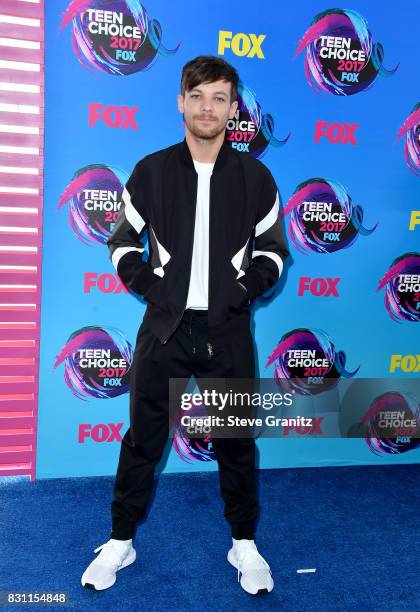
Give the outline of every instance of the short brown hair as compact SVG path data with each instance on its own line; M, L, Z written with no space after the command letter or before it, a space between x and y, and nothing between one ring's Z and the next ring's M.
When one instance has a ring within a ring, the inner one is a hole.
M181 85L181 94L185 95L185 91L189 91L203 83L211 83L219 80L223 80L231 83L231 103L237 99L237 92L239 80L239 75L235 68L223 59L215 56L208 55L208 56L201 55L185 64L182 70Z

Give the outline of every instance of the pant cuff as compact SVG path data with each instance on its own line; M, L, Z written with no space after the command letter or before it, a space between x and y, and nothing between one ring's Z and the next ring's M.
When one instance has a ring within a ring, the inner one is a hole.
M236 523L231 525L232 535L233 539L248 539L252 540L255 539L255 521L250 521L252 522Z
M135 534L135 530L134 529L118 530L114 530L114 528L111 532L110 537L111 539L120 540L126 540L133 539Z

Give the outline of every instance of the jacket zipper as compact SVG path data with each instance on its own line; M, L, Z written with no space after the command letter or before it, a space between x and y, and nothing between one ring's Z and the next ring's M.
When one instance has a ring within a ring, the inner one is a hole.
M191 321L191 317L190 319L189 330L189 334L191 337L192 340L192 332ZM194 342L193 344L193 354L195 354L196 353L195 344Z
M195 204L194 209L192 229L192 234L190 252L190 262L187 289L185 302L181 313L177 319L174 326L172 328L169 333L166 337L162 342L162 344L166 344L169 338L175 330L181 320L184 313L188 298L188 290L190 277L191 273L193 248L195 231L195 224L197 203L198 185L198 175L196 172Z
M210 289L211 269L211 236L212 238L211 229L211 221L212 213L211 215L212 207L212 193L213 171L210 177L209 202L209 251L208 255L209 259L208 274L208 315L210 312L210 299L211 293ZM208 355L208 359L211 359L213 351L211 343L207 343ZM214 172L214 166L213 169Z

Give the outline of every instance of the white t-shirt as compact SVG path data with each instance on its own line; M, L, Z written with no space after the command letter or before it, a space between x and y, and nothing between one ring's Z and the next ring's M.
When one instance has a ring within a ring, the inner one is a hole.
M192 260L190 281L186 308L203 309L208 309L208 285L209 263L209 201L210 179L213 169L215 163L204 163L193 160L195 168L198 174L196 212Z

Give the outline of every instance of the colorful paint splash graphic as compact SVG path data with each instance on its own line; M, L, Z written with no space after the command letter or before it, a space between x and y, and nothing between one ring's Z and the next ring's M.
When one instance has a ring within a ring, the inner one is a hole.
M331 389L336 386L340 377L351 378L359 371L360 365L353 372L346 370L346 354L342 351L337 351L333 343L327 334L319 329L300 328L291 331L282 336L277 345L267 360L266 367L274 363L274 379L281 379L282 383L287 382L287 387L302 395L314 395Z
M72 333L56 358L54 369L64 362L64 379L71 392L79 399L86 401L86 398L108 399L129 392L129 371L132 362L133 352L131 345L119 330L109 327L86 326Z
M114 75L128 75L151 68L158 56L167 56L176 53L180 46L179 42L174 49L167 49L162 42L162 27L158 20L150 18L145 8L136 0L73 0L62 14L60 31L71 22L72 28L71 44L78 61L88 70L93 73L97 70Z
M59 200L58 210L68 203L69 207L68 223L80 241L89 246L96 244L105 244L111 233L118 216L124 186L128 178L127 174L114 167L100 164L92 164L79 169L75 174Z
M206 462L215 460L212 439L209 433L201 438L195 437L190 437L186 427L181 424L181 417L186 414L196 417L203 417L208 416L203 404L198 402L187 412L180 409L174 418L174 428L173 447L178 456L186 463L192 463L196 461Z
M377 223L370 230L363 225L364 212L360 205L353 206L351 199L344 186L336 181L319 178L311 178L299 185L283 209L283 216L290 214L290 222L288 228L289 235L296 249L303 253L310 251L318 253L330 253L351 246L359 234L366 236L371 234L376 229Z
M395 259L391 266L378 284L377 291L385 287L385 294L384 301L387 312L394 321L399 322L405 321L420 322L420 253L413 252L404 254Z
M418 435L420 424L420 402L413 394L395 393L385 393L374 400L366 413L360 420L360 425L366 426L366 442L371 451L378 456L382 453L393 454L399 454L407 452L420 446L420 439ZM384 438L384 429L386 432Z
M405 135L405 143L404 152L406 161L409 168L416 176L420 176L420 103L415 105L415 106L409 116L402 125L398 131L397 138L398 139Z
M274 118L270 113L264 114L254 92L244 84L240 82L238 86L238 109L234 118L229 120L227 124L226 137L226 141L235 149L241 152L248 153L257 158L263 157L269 145L276 147L282 146L289 140L290 132L284 139L280 140L274 136Z
M346 96L355 94L370 88L378 75L388 77L395 73L399 64L392 69L388 70L383 66L384 50L381 43L373 43L372 35L367 26L367 20L355 10L334 9L326 10L316 15L311 25L300 40L297 47L296 56L306 49L304 68L306 77L310 86L318 93L328 92L335 95Z

